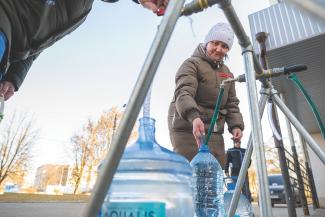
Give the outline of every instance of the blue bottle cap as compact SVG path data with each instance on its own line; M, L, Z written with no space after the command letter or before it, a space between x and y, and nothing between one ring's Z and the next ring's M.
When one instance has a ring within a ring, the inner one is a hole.
M231 183L227 183L227 189L230 190L235 190L235 188L236 184L232 182Z

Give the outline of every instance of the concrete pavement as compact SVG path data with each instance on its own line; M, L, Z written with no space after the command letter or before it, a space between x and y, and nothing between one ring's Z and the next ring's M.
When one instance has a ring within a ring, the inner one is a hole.
M0 217L77 217L81 216L85 203L76 202L72 203L66 202L46 202L42 203L36 202L38 203L0 203ZM288 213L285 206L277 206L271 210L273 210L273 215L276 217L288 217ZM317 209L316 211L310 208L311 217L325 217L325 209ZM259 209L257 204L253 204L253 208L255 217L260 217L259 213ZM297 208L297 217L304 217L303 213L302 208Z

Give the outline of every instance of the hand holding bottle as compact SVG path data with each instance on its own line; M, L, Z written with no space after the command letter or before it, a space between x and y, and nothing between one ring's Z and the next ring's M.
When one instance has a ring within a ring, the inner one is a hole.
M203 122L200 118L195 118L192 123L193 125L193 134L195 139L198 146L199 147L200 147L201 141L201 137L205 135L204 123Z

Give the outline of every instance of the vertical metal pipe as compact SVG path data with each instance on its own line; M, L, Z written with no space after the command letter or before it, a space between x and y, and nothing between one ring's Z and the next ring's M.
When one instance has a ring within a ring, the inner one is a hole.
M181 13L181 10L185 0L179 0L177 1L170 1L166 11L148 54L129 100L127 107L115 135L109 152L108 152L103 164L103 169L95 184L90 200L85 209L82 216L87 217L96 217L104 200L113 178L126 145L128 139L145 98L164 52L177 21Z
M266 217L271 217L272 213L270 197L268 184L266 164L264 147L263 140L262 128L260 120L259 115L260 114L257 101L257 97L255 72L253 66L253 53L248 50L252 50L251 46L243 55L245 64L245 70L247 85L247 89L249 102L251 123L252 127L253 142L253 146L255 151L255 155L257 167L257 174L259 186L260 210L261 216Z
M293 196L290 179L285 153L282 140L283 139L279 140L274 137L275 148L276 147L278 151L279 160L281 171L283 178L284 182L285 198L287 204L287 208L289 217L295 217L297 216L295 208L295 200ZM274 105L274 101L273 103L272 110L272 120L278 133L280 134L281 138L282 138L281 130L280 127L277 113L276 108ZM276 94L274 91L272 94Z
M319 202L317 193L315 184L314 179L313 173L311 168L311 164L307 148L306 143L304 139L300 133L299 135L300 140L302 147L304 156L305 166L307 171L308 181L311 189L313 205L314 208L319 208Z
M269 68L267 60L267 55L266 57L267 52L266 47L266 41L268 34L265 32L260 32L256 34L255 37L259 44L260 48L260 53L259 58L260 56L260 62L263 69L267 69Z
M294 138L290 122L289 122L288 118L285 117L286 125L288 133L289 139L290 144L293 156L294 164L294 169L297 176L298 184L299 195L300 197L301 203L303 207L304 216L305 215L310 215L306 197L304 185L299 161L294 140ZM280 97L285 104L285 100L283 94L280 94Z
M272 94L272 99L282 111L284 114L290 121L295 127L300 134L302 134L303 137L307 142L310 147L319 158L325 166L325 154L324 152L314 140L304 127L302 125L292 113L286 106L279 97L275 93L273 96Z
M235 213L238 203L241 192L241 190L245 181L251 158L253 151L252 137L252 133L250 133L247 148L240 171L236 184L235 190L231 201L227 217L234 217ZM262 118L266 103L268 96L269 89L264 89L264 87L261 91L262 96L261 97L259 101L260 120Z

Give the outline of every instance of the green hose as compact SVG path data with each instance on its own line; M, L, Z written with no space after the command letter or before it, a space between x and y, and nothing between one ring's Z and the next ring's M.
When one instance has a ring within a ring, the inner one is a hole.
M218 117L219 112L221 104L222 97L224 92L224 87L225 86L221 85L219 94L217 100L216 105L212 119L208 130L208 134L205 140L205 144L208 145L209 140L211 136L212 132L213 129L215 124Z
M308 93L307 92L304 88L300 81L296 75L297 74L293 73L291 75L290 73L289 79L291 79L296 85L303 94L312 110L316 119L322 134L322 135L325 140L325 128L318 110L315 104L312 100Z

